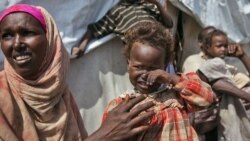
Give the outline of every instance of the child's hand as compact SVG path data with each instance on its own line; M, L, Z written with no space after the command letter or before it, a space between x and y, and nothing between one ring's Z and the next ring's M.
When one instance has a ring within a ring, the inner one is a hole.
M71 55L75 58L79 58L79 57L83 56L84 52L83 50L78 47L73 47L71 51Z
M226 55L236 57L240 57L244 55L244 51L240 45L236 44L232 44L228 45L228 54Z
M147 73L147 85L153 85L155 83L165 83L170 84L172 79L171 78L170 74L163 70L159 69L155 70L154 70Z

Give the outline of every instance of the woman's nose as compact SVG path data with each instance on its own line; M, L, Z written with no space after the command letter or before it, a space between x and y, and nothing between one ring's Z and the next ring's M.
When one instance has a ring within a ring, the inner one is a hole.
M23 46L21 40L20 36L18 35L16 35L14 39L13 49L14 48L15 50L19 50L24 47L21 46Z

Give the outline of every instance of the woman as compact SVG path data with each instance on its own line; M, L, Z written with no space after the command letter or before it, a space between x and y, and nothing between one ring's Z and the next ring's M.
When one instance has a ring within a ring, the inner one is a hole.
M144 97L133 99L129 102L125 103L110 113L109 120L100 127L94 134L87 138L87 134L84 128L78 109L65 81L69 60L67 52L64 48L56 25L53 19L45 9L25 4L18 4L10 7L3 12L0 17L0 35L1 47L5 57L4 66L4 70L0 72L0 140L11 141L25 140L26 141L49 141L64 140L68 141L87 140L104 140L123 139L134 135L148 128L146 125L138 126L138 123L154 114L149 112L140 116L136 116L142 111L152 106L152 103L148 103L131 112L127 112L139 101ZM114 116L115 114L124 115L128 117L125 121L119 116ZM120 134L124 134L121 138Z

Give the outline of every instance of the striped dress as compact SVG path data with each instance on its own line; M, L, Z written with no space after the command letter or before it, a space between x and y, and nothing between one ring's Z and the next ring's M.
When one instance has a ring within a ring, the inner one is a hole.
M123 40L124 40L124 34L128 29L141 22L148 22L157 21L161 22L161 17L160 12L157 7L156 5L150 3L144 2L130 4L125 2L122 2L115 6L110 10L107 13L104 17L97 22L89 25L88 28L93 34L94 38L100 38L108 34L113 33L114 33Z

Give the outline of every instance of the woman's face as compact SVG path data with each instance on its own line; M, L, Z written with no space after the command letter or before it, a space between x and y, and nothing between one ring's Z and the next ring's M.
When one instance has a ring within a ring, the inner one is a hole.
M6 16L0 24L0 35L1 47L4 54L6 58L10 64L17 73L24 78L29 80L34 79L37 75L42 64L45 54L46 54L47 40L45 31L42 28L40 24L35 18L30 15L26 13L18 12L20 13L13 13Z
M211 48L210 46L207 50L208 57L209 56L213 58L216 57L224 58L227 51L228 41L226 36L222 35L217 35L213 37L212 36L212 41Z
M147 76L146 74L151 71L158 69L164 69L165 59L164 61L165 56L164 55L163 50L153 47L149 45L137 42L133 44L133 45L130 52L130 58L128 61L128 67L129 77L132 84L135 88L137 90L141 92L142 93L147 94L156 90L157 90L160 85L161 84L148 85L147 82Z

